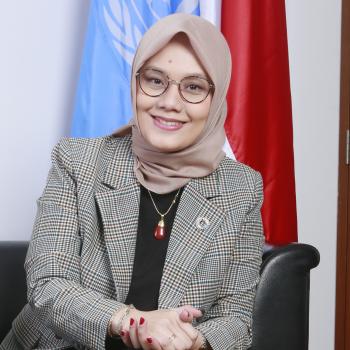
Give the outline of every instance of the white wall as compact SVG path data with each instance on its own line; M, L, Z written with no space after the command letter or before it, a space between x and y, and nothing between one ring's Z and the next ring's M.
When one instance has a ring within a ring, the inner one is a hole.
M336 230L337 208L338 152L339 99L340 49L341 0L287 0L287 17L293 110L295 158L299 240L316 246L322 255L319 267L311 272L310 317L310 350L329 350L334 348L335 279L336 265Z
M1 202L0 219L1 225L0 240L22 240L29 239L36 209L36 200L41 194L50 164L50 151L61 136L69 133L76 83L78 75L88 13L89 0L64 0L54 1L40 0L32 1L10 0L12 1L0 0L0 41L1 45L0 64L0 116L1 120L0 155L1 164L0 183Z
M50 162L50 150L59 138L68 133L89 5L87 0L34 1L0 0L0 111L1 125L0 152L1 167L0 180L2 203L0 213L1 231L0 240L20 240L29 238L36 208L35 201L42 191ZM310 350L333 350L334 336L335 264L336 248L337 169L338 153L340 36L340 0L286 0L293 104L298 218L300 241L315 245L321 251L321 264L311 275Z

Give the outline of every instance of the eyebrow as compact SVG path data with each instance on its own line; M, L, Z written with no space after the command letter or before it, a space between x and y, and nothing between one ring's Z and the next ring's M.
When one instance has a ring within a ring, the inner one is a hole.
M186 77L193 76L203 78L210 81L209 76L208 78L205 74L196 72L191 72L193 73L188 73L183 76ZM167 74L165 75L170 75L167 72L156 66L152 65L146 65L146 66L142 68L151 69L153 69L160 72Z

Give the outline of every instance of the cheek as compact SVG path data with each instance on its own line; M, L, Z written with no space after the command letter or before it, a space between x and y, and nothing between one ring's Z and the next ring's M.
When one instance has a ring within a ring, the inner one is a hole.
M194 104L188 112L192 116L192 120L198 123L199 124L205 124L208 118L209 113L210 109L211 102L210 100L206 101L206 99L203 103L195 105Z
M145 118L144 113L145 109L147 109L144 97L143 95L137 92L136 97L136 116L141 134L143 135L145 131Z
M146 117L143 114L152 108L154 103L151 98L141 93L137 93L136 96L136 110L137 116L139 123L142 123L142 119Z

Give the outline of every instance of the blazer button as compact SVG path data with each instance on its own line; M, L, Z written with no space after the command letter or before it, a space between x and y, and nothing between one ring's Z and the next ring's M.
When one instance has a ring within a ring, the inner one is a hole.
M208 218L204 217L198 217L196 220L196 227L201 230L202 230L206 229L209 225L209 223L210 223Z

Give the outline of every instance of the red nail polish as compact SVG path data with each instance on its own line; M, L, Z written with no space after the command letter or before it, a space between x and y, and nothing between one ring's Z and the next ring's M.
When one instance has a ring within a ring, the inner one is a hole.
M125 331L121 330L120 332L120 336L124 337L125 335Z
M131 327L134 323L134 319L132 318L130 318L130 325Z
M141 316L139 322L140 326L141 325L144 323L145 319Z
M149 344L152 344L152 338L151 337L147 337L147 339L146 339Z

